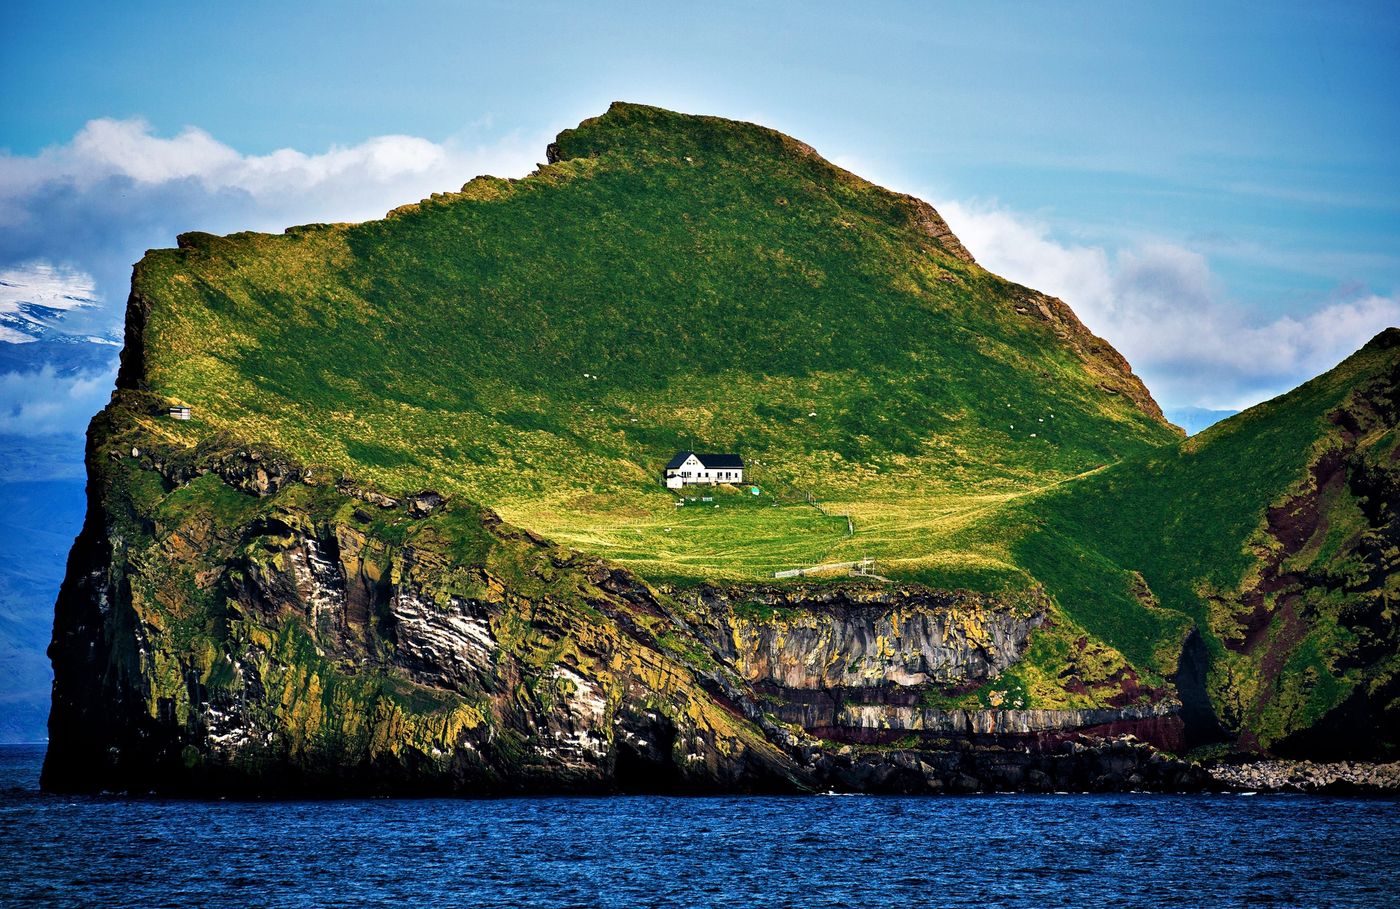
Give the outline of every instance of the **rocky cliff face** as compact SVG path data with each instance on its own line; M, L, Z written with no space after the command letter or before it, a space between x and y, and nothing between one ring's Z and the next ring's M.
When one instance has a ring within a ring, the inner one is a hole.
M701 598L711 610L719 610L727 635L716 642L748 681L793 689L860 688L891 686L954 686L984 681L1017 661L1025 652L1031 631L1047 617L1043 606L1016 609L987 596L912 588L839 587L809 591L754 587L736 592L748 598L736 604L716 590Z
M902 791L1060 784L1108 753L1054 749L1080 732L1138 716L1130 711L943 711L900 705L900 699L982 685L1022 659L1045 606L923 589L769 588L659 592L630 574L509 527L489 512L430 493L393 497L322 477L272 452L209 446L193 452L164 448L152 429L158 402L123 391L94 426L89 453L91 508L58 603L52 655L57 677L44 785L51 789L243 794L669 790L800 790L834 786ZM858 743L870 728L915 735L898 749L852 756L837 739ZM952 741L1036 745L986 771L981 756L953 748ZM858 689L868 701L823 712L800 698ZM1100 768L1101 786L1127 785L1128 775ZM1197 780L1176 765L1157 784ZM1032 762L1059 772L1026 777Z
M440 506L416 518L384 496L375 504L344 493L265 453L209 451L178 457L135 443L141 430L106 424L108 448L92 449L93 504L59 601L52 655L58 675L44 783L51 788L256 792L593 790L667 784L691 787L792 788L795 766L739 708L705 695L696 666L666 648L674 626L645 588L616 587L607 568L514 530L474 507ZM118 404L108 419L131 418L134 411Z
M1351 392L1326 418L1330 430L1314 448L1304 475L1283 499L1267 510L1251 543L1258 565L1241 589L1212 596L1211 628L1224 643L1224 651L1210 680L1221 717L1249 750L1269 750L1288 757L1373 758L1384 756L1400 737L1400 669L1395 663L1400 637L1392 606L1400 587L1400 444L1394 428L1400 421L1400 361ZM1369 348L1400 348L1400 332L1392 330L1378 337Z

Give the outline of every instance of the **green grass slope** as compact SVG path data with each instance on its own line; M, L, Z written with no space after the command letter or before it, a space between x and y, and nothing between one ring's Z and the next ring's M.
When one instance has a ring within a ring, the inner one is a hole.
M1385 751L1400 738L1400 641L1394 609L1400 582L1400 330L1389 329L1335 369L1289 393L1238 415L1177 446L1134 458L1021 503L1020 537L1013 547L1018 562L1041 580L1074 620L1136 661L1168 671L1175 665L1185 630L1196 628L1210 669L1205 691L1224 729L1247 747L1359 753ZM1309 738L1329 715L1337 727L1329 743Z
M1015 498L1179 438L1123 359L1083 327L1064 304L992 275L976 265L931 207L845 173L794 139L748 124L615 103L606 114L559 135L546 166L521 181L485 177L367 224L298 227L283 235L183 236L180 249L151 252L136 269L133 304L139 311L142 356L123 381L194 406L194 422L155 428L188 445L214 432L275 446L307 461L392 490L429 486L488 504L514 523L635 568L656 579L753 579L783 568L870 555L890 573L967 586L1028 585L999 540L971 552L958 537L969 524L990 521ZM766 493L681 508L659 484L659 468L679 448L740 451Z

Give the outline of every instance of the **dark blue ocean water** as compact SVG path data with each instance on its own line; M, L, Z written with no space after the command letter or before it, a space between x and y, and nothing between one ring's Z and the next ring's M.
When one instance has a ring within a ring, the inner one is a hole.
M530 799L244 803L57 797L36 792L41 747L0 747L0 897L6 905L157 906L756 906L1042 907L1061 906L1400 906L1400 802L1295 796L1062 796Z

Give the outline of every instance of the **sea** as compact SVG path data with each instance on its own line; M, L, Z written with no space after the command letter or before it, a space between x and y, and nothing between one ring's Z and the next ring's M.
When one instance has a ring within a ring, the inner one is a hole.
M1227 906L1400 907L1400 801L1285 795L1061 795L539 798L240 802L49 795L37 789L44 746L0 746L0 902L7 906L156 907L803 907L1222 907Z

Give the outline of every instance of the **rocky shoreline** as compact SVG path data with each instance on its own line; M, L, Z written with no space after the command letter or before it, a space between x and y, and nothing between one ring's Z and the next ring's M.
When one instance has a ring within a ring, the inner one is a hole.
M1218 788L1201 765L1175 758L1128 734L1110 739L1079 735L1049 750L979 745L960 739L941 749L858 749L848 745L816 757L809 767L822 790L882 794L940 794L1084 792L1147 792L1180 793L1209 791Z
M1280 760L1262 760L1245 763L1219 763L1206 768L1216 782L1230 791L1285 792L1327 794L1400 795L1400 762L1378 763L1354 761L1324 762Z
M1400 762L1382 763L1359 761L1320 762L1269 759L1200 763L1172 756L1129 734L1111 737L1080 735L1047 749L976 746L966 740L941 749L864 749L847 746L819 755L809 768L824 790L892 794L953 794L1025 792L1289 793L1393 797L1400 796Z
M946 750L855 750L848 746L821 756L812 768L824 787L837 791L894 794L961 794L1000 792L1040 792L1277 793L1385 797L1400 797L1400 763L1345 761L1330 763L1270 759L1240 763L1201 764L1172 757L1129 735L1110 738L1079 736L1055 749L1033 752L1009 748L964 746Z

